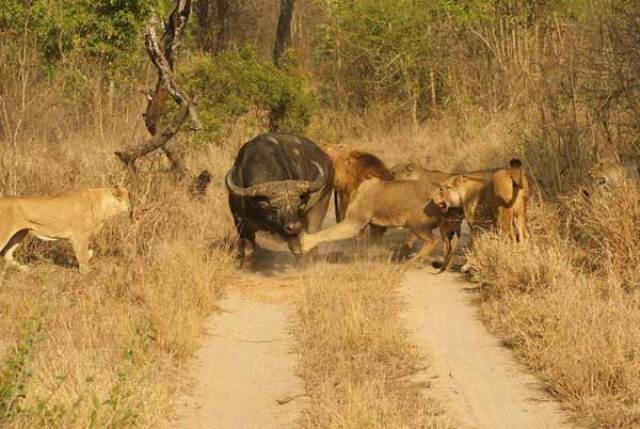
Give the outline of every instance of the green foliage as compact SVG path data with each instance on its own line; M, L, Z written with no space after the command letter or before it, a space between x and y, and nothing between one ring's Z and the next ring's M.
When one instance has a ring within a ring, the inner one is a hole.
M322 28L316 51L318 61L324 72L325 83L337 87L337 92L344 91L350 104L365 109L372 101L395 100L402 106L407 107L425 96L425 91L430 83L426 81L440 73L438 62L440 55L435 34L436 29L433 25L436 1L417 2L412 0L372 0L338 1L325 0L331 17Z
M49 63L54 63L63 57L77 54L98 60L100 63L125 67L132 64L143 51L142 34L146 23L152 13L166 11L166 0L149 1L145 0L34 0L27 2L20 0L3 0L0 9L0 35L10 40L23 39L25 35L35 45Z
M0 368L0 422L6 421L21 412L21 403L25 396L27 383L31 375L28 364L32 354L33 347L41 328L40 323L33 319L29 319L22 328L20 332L18 343L5 359Z
M477 54L486 55L488 45L492 44L515 28L526 30L543 19L551 20L553 16L576 17L583 13L585 0L554 0L542 1L520 0L320 0L327 12L327 19L322 26L316 45L316 58L327 93L350 106L365 110L372 105L391 104L391 110L402 114L411 111L416 119L426 115L431 107L441 107L449 101L451 92L451 78L461 66L478 65ZM495 55L490 46L488 56Z
M252 119L258 122L257 126L267 129L268 113L274 111L284 113L280 126L282 131L298 133L303 133L309 124L317 103L314 95L307 87L303 78L292 65L280 69L276 68L271 61L259 59L253 49L247 48L239 52L227 51L214 58L203 54L194 54L181 68L182 76L179 80L184 82L188 92L198 98L198 113L205 129L200 133L201 138L209 140L226 133L240 119Z

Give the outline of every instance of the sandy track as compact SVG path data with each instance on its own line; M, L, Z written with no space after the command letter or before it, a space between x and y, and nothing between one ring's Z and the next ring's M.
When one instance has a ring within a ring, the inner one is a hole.
M429 369L420 375L421 381L427 381L432 387L430 394L439 397L460 423L460 428L495 429L545 429L561 429L570 427L556 402L544 391L544 385L515 362L512 352L500 345L499 341L489 333L476 314L476 309L471 302L473 295L471 285L462 281L461 276L451 273L435 275L424 272L411 272L406 275L400 290L407 304L406 318L408 327L412 334L412 341L428 355Z
M191 374L194 385L188 395L183 396L179 403L178 419L173 426L180 429L275 428L282 429L293 428L299 415L301 401L297 399L281 405L276 401L290 399L303 392L302 382L294 374L295 356L290 353L291 340L286 328L288 311L288 289L271 285L229 291L229 296L219 304L223 311L210 319L207 329L209 333L196 359L196 365Z

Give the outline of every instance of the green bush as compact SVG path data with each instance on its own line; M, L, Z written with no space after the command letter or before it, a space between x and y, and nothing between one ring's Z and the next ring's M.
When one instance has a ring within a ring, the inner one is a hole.
M255 126L267 129L270 111L281 113L280 130L284 132L303 133L308 126L317 104L315 95L309 90L303 78L293 66L285 66L281 69L276 68L271 61L261 61L250 47L239 51L226 51L214 58L205 54L194 54L181 65L181 76L179 80L183 82L189 94L198 98L198 112L204 128L197 138L210 140L225 134L241 119L255 121Z

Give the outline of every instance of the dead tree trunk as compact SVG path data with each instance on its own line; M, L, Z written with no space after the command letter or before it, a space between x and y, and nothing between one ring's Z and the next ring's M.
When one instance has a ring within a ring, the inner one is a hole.
M289 45L291 37L291 23L295 0L280 0L280 12L277 25L277 29L274 50L274 63L279 66L284 53Z
M158 78L153 96L149 96L147 108L144 114L145 123L151 137L142 144L129 146L115 153L125 165L133 170L136 159L161 147L171 164L171 170L182 178L188 171L179 151L166 145L178 131L189 116L197 129L200 125L192 100L176 82L173 74L176 52L191 11L191 0L177 0L176 7L173 11L164 29L162 37L159 41L156 34L157 19L152 19L147 27L145 38L145 45L148 55L158 71ZM159 124L165 110L165 102L170 95L180 108L174 119L160 129Z

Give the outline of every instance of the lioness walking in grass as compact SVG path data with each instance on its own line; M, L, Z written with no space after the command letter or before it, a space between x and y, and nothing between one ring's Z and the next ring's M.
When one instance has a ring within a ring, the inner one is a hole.
M126 188L118 186L107 188L92 188L79 191L46 196L12 197L0 198L0 252L7 265L25 269L14 258L14 252L29 232L41 240L50 241L66 239L71 241L81 272L89 271L89 262L93 255L93 251L89 249L89 240L92 234L96 233L109 217L130 211L129 195Z

